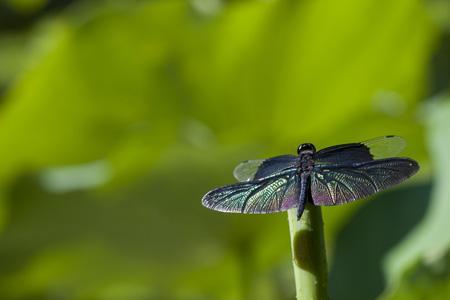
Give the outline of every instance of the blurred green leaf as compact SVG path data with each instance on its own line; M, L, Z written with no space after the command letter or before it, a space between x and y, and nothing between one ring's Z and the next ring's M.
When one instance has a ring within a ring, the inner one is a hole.
M4 0L4 2L8 3L9 6L18 12L25 14L31 13L36 11L46 5L48 1L46 0Z
M450 293L450 260L449 251L447 253L432 261L420 261L413 266L405 270L400 283L391 291L391 295L387 298L395 300L428 299L446 299Z
M447 229L450 228L450 221L448 217L450 210L450 204L449 200L450 190L448 183L450 180L450 159L447 150L449 146L450 136L450 102L448 96L444 96L440 99L436 99L432 102L427 103L426 110L426 120L431 157L433 158L434 178L434 184L430 206L424 219L410 235L387 256L385 263L385 269L390 289L395 291L406 271L411 269L412 266L420 262L425 264L425 268L430 267L426 264L432 264L441 259L447 253L450 248L450 236ZM423 299L420 293L416 297L410 299ZM431 285L427 287L430 291L434 291L434 286ZM450 276L447 277L450 282Z
M383 292L386 287L386 282L383 275L382 264L385 255L402 240L409 233L415 228L416 224L423 219L429 203L431 184L422 184L409 186L383 193L370 200L362 200L363 204L347 221L336 237L334 252L330 265L330 299L337 299L356 300L363 299L374 299Z

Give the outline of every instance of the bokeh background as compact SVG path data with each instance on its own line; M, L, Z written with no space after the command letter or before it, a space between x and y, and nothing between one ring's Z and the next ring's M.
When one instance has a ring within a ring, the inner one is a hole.
M242 300L295 299L286 213L260 216L216 213L201 207L200 198L211 188L233 182L232 169L241 161L295 152L298 143L313 142L318 148L390 134L404 136L408 144L404 154L419 161L422 170L405 184L367 199L344 206L323 209L328 253L330 297L337 300L392 299L450 299L450 12L448 0L356 1L309 0L235 1L208 0L174 1L0 0L0 299L68 299L119 300L125 299Z

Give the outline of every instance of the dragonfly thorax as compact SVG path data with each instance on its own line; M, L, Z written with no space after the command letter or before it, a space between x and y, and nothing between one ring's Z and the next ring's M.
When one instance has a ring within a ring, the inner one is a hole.
M312 154L306 153L308 154L301 155L300 158L299 167L298 171L300 172L304 172L308 173L312 171L314 167L314 161L312 157Z
M316 151L315 147L313 144L309 143L306 143L302 144L298 147L297 152L299 156L300 161L299 164L299 172L311 172L314 166L314 163L313 156Z
M298 155L301 156L304 154L308 154L313 155L316 151L315 147L313 144L309 143L304 143L300 145L299 144L297 151Z

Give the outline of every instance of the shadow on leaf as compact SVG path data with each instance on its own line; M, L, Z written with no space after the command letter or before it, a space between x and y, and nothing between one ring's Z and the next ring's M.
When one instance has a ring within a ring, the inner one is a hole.
M426 212L430 196L431 183L407 187L383 194L372 201L367 202L344 227L337 237L334 258L329 276L330 297L336 300L343 299L347 300L374 299L384 290L385 284L382 269L382 262L385 255L411 231L416 224L422 219Z

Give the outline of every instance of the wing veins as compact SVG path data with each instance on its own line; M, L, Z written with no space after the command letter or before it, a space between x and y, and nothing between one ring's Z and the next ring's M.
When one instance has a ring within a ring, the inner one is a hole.
M269 185L281 178L285 178L286 180L286 186L288 182L288 180L284 177L288 174L274 174L276 175L272 175L265 177L257 179L257 181L261 181L263 183L248 194L245 199L243 205L241 209L241 213L244 213L247 205L250 198L265 188ZM283 171L281 172L283 173L287 173L286 170L290 170L291 171L295 169L296 168L291 168ZM272 179L268 182L263 182L265 180L270 180L268 179Z
M290 186L288 178L285 178L288 180L286 184L285 185L282 195L283 196L285 195L287 191ZM284 201L280 201L278 209L281 210L281 209L283 202Z
M314 175L317 180L324 186L325 186L327 191L330 198L334 198L332 196L332 194L330 190L326 181L317 176L317 174L319 174L319 172L316 172ZM321 172L320 174L323 175Z
M341 190L341 186L340 188L339 183L348 191L353 195L353 197L357 198L357 196L354 192L347 184L347 183L344 182L338 179L334 178L334 181L339 184L336 186L339 187Z
M261 184L253 190L246 196L241 209L241 213L244 213L249 199L253 196L258 192L265 188L268 185L266 184ZM273 183L273 181L270 181L270 183Z
M416 173L419 168L418 164L414 160L407 158L400 158L394 157L392 158L382 159L366 162L347 164L341 164L325 165L317 164L314 168L314 180L312 183L312 188L313 202L317 205L333 205L345 203L366 197L400 183ZM340 186L337 189L337 195L333 195L336 183ZM334 196L338 197L336 202Z
M364 177L373 187L375 191L378 191L379 189L378 185L376 183L366 172L356 169L345 169L344 171L355 174L357 174Z
M345 164L323 164L319 163L314 166L314 170L326 170L345 169L352 169L367 166L376 166L378 165L380 161L385 161L389 159L397 159L402 160L408 158L396 157L391 157L393 158L375 160L371 161L360 162ZM387 167L380 167L378 168L382 168L393 171L397 171L396 169L392 169Z

